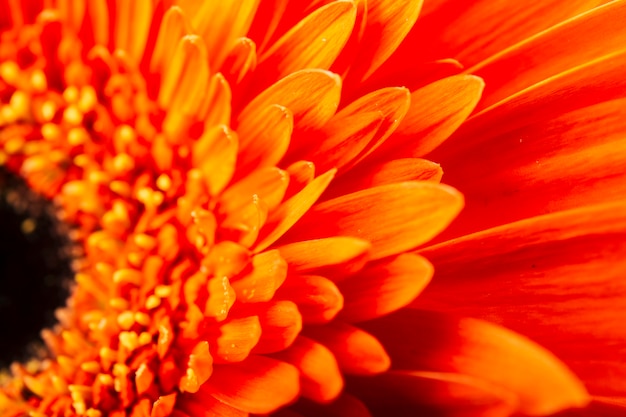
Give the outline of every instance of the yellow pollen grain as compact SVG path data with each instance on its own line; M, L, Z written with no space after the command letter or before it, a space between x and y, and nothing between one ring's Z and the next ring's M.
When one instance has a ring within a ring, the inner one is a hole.
M19 67L16 62L12 61L7 61L0 64L0 76L7 84L14 85L17 81L19 73L20 72Z
M78 108L74 105L69 105L64 111L63 116L63 120L69 124L77 126L81 123L83 119L83 115Z
M109 300L109 305L113 308L119 310L126 310L129 306L129 305L128 301L122 298L118 297Z
M41 128L41 133L44 139L51 141L58 140L60 137L60 129L57 124L51 123L45 123Z
M97 377L98 380L102 385L109 386L113 385L113 377L109 374L99 374Z
M138 336L139 335L135 332L124 331L119 334L118 338L120 344L130 351L135 350L139 345Z
M68 143L72 146L78 146L85 143L88 137L86 131L82 128L73 128L68 131L67 135L67 139Z
M146 309L151 310L157 307L161 304L161 298L155 295L150 295L146 300L145 305Z
M101 359L110 361L114 361L117 357L117 355L115 351L108 347L102 347L99 351L99 355Z
M102 412L93 408L89 408L86 412L85 415L88 417L102 417Z
M121 313L120 313L117 318L117 322L120 327L125 330L129 330L135 323L134 315L133 312L129 311L125 311Z
M121 196L128 197L131 195L131 186L126 182L118 180L115 180L110 183L109 188L114 192Z
M85 362L80 365L82 366L80 366L82 370L88 373L97 374L101 369L100 364L96 361L88 361L90 362Z
M77 104L80 111L86 113L92 110L95 106L97 102L97 96L95 90L92 86L85 86L81 88L79 100Z
M131 171L134 167L134 162L133 158L129 155L125 153L122 153L115 156L113 160L113 168L117 174L125 174Z
M157 187L162 191L167 191L171 188L172 184L171 178L166 174L162 174L157 178L156 183Z
M83 168L87 167L90 164L91 160L87 155L83 154L78 154L80 155L75 156L73 160L73 163L77 166Z
M19 153L22 149L24 145L24 139L20 137L15 137L6 141L4 146L5 150L9 155L13 155Z
M25 118L29 115L30 105L30 97L24 92L19 90L14 92L10 99L9 104L12 108L18 118Z
M141 234L136 234L133 236L133 240L136 245L140 248L146 250L150 250L154 248L157 244L157 242L156 238L146 234L140 233Z
M172 292L172 290L170 286L164 285L160 285L155 287L154 292L155 295L161 298L166 298L170 296Z
M62 95L66 102L70 103L74 103L78 100L79 96L79 91L77 87L75 86L69 86L63 91Z
M140 346L144 346L148 344L152 343L153 339L151 334L147 332L143 332L139 335L138 339L138 343Z
M10 124L14 123L17 119L17 115L15 113L14 109L9 105L4 105L0 110L0 116L2 120L2 124Z
M38 69L32 71L30 78L30 85L34 92L41 93L47 90L47 79L43 71Z
M125 143L131 143L135 141L136 137L134 129L128 125L120 125L117 131L120 140Z
M56 113L57 109L57 105L52 101L49 100L44 102L41 106L41 115L43 118L43 122L50 122L54 117Z
M147 326L150 324L151 320L150 321L150 316L145 313L141 312L135 312L134 317L135 321L143 326Z
M128 253L127 258L128 261L131 265L139 268L143 262L143 258L144 258L142 254L137 252L132 252Z

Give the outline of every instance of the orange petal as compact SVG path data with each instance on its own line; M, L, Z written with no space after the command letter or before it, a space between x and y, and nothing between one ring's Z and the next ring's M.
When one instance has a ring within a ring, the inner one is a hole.
M282 79L259 94L247 104L238 117L238 123L243 124L247 123L246 119L254 120L256 114L273 105L278 105L288 108L293 114L295 126L301 128L319 128L332 117L338 107L341 89L341 79L336 75L328 71L313 69L307 69L293 73Z
M155 45L152 52L150 59L149 69L152 74L162 74L167 66L171 62L179 42L184 36L190 33L188 23L182 11L179 7L173 6L165 12L159 29Z
M197 394L191 395L181 395L177 404L177 408L188 414L190 416L201 416L230 417L248 417L249 413L230 406L214 398L209 392L205 384Z
M238 302L248 303L264 302L272 299L276 290L282 285L287 275L287 263L276 249L256 255L252 259L252 269L249 274L232 280L231 284L236 293Z
M474 109L480 98L485 83L479 78L466 75L458 75L439 80L411 93L411 107L394 134L380 149L379 154L393 155L393 157L420 157L432 151L450 136L467 118Z
M304 273L308 273L326 267L344 264L354 260L357 258L367 254L371 246L369 242L359 239L348 237L330 237L325 239L311 240L284 245L278 248L281 254L288 264L291 272Z
M226 189L220 196L219 212L228 216L240 210L249 204L253 196L255 195L262 200L269 210L275 209L282 201L289 183L289 175L284 171L274 167L267 167L255 171L250 175L242 179Z
M238 170L244 173L249 172L256 168L275 165L282 159L289 146L294 122L292 112L285 107L278 105L272 105L259 111L242 120L238 128L238 132L241 139L240 151L238 163Z
M360 396L373 412L384 415L391 414L395 416L428 416L433 415L451 417L507 417L513 414L517 405L517 398L515 394L486 382L480 379L461 374L417 371L391 371L380 375L358 379L354 378L349 381L349 388Z
M517 411L523 414L542 415L553 413L566 408L585 405L589 399L581 382L555 357L546 350L519 335L500 327L480 320L467 318L459 319L433 312L404 309L389 316L364 324L364 328L380 340L391 357L393 369L451 373L456 373L475 378L516 394L519 401Z
M339 289L344 296L344 307L339 314L340 319L352 322L368 320L389 313L407 305L422 291L429 282L433 273L432 265L426 259L413 254L402 254L394 258L369 265L362 271L338 284Z
M216 365L212 377L206 384L208 393L220 401L235 408L251 413L263 414L271 412L293 401L299 393L300 387L298 370L290 364L266 357L252 355L242 362L225 365Z
M267 223L266 228L267 232L261 237L254 250L257 253L265 249L273 243L291 228L311 207L327 187L332 180L335 174L335 170L331 170L321 175L304 187L301 191L291 198L283 203L271 216Z
M326 201L313 207L297 225L291 230L286 239L295 240L302 240L334 236L352 236L372 243L372 259L377 259L405 251L427 242L447 226L460 210L463 204L462 196L455 190L444 185L427 182L406 182L372 188Z
M353 67L349 78L354 78L355 82L360 82L367 78L395 51L416 21L422 6L422 1L402 0L375 0L367 2L367 26L361 42L362 48L355 61L359 64Z
M343 297L341 293L334 283L328 279L320 276L298 276L294 277L290 277L278 291L275 298L279 300L289 300L296 304L304 322L308 324L315 323L326 323L333 319L343 307Z
M416 301L414 305L494 320L531 337L557 354L582 378L593 393L608 395L618 395L626 390L626 368L622 353L626 347L626 327L622 324L626 305L626 284L623 279L626 268L626 202L588 207L532 218L467 236L432 247L422 253L435 264L436 276L432 283Z
M218 2L198 2L191 0L183 0L178 3L190 18L193 28L205 41L207 48L211 52L209 59L213 68L220 68L236 39L245 36L251 24L259 4L260 0L245 0L241 1L229 0Z
M328 403L337 397L343 388L343 378L332 352L323 345L300 335L288 349L273 355L277 358L291 364L297 368L300 373L301 395L317 402Z
M290 346L299 334L302 328L302 318L298 310L297 305L290 301L273 301L263 305L257 304L253 306L253 312L258 315L262 326L262 333L261 338L254 350L255 353L269 353L282 350Z
M340 320L324 326L306 326L304 334L321 343L330 349L333 353L342 371L348 374L365 375L375 374L387 371L391 363L389 357L384 348L377 339L368 333L356 327L343 323Z
M396 87L379 89L356 100L340 111L329 123L328 129L340 130L339 126L342 124L349 125L348 117L364 114L368 112L379 112L381 122L375 135L368 141L364 143L362 149L356 149L353 151L359 151L358 158L353 157L350 166L354 165L377 149L396 129L409 110L411 98L409 92L406 88ZM332 123L337 123L337 127L333 126Z
M222 74L218 73L211 77L208 87L208 91L204 91L204 96L201 101L197 110L197 118L204 121L205 131L217 125L222 124L229 124L231 119L231 103L232 93L229 85Z
M454 57L467 66L471 66L490 56L512 45L565 20L606 2L605 0L577 0L563 3L558 0L547 0L530 4L506 1L481 0L470 2L463 0L438 0L426 3L418 22L398 53L408 57L419 56L426 60Z
M251 39L244 37L235 40L235 42L221 68L222 72L231 86L239 86L246 78L257 66L257 61L256 44Z
M153 13L153 4L151 0L139 0L134 2L115 1L115 30L113 31L115 38L115 48L126 52L135 64L140 61L143 54Z
M438 164L424 159L412 158L406 158L402 159L396 159L381 163L369 163L361 164L345 174L332 183L324 197L331 198L378 186L409 181L425 181L440 182L443 172L442 167Z
M291 407L301 413L294 417L300 416L309 417L317 417L321 416L328 417L372 417L368 409L361 400L350 394L344 392L335 400L329 404L320 404L313 401L302 400ZM286 415L284 416L280 415L280 417L291 417ZM380 414L385 416L385 413Z
M560 73L624 48L624 39L626 39L626 26L622 24L626 19L626 5L622 2L610 2L603 6L576 17L528 39L497 54L466 71L486 79L486 88L478 108L483 109L515 93Z
M167 64L158 97L157 101L160 107L166 109L172 109L177 112L187 115L195 115L200 108L207 89L209 78L209 68L207 62L205 46L200 38L194 35L187 35L180 40L171 59Z
M246 358L254 347L259 341L261 333L261 325L258 317L252 316L253 317L238 318L226 321L219 326L220 334L216 339L217 345L213 354L217 363L230 362L240 362Z
M626 52L621 52L568 71L525 90L485 110L468 120L453 136L434 152L432 157L446 166L446 181L460 189L466 197L468 210L462 214L447 236L465 233L548 212L579 206L581 201L609 201L621 197L626 190L626 182L623 177L623 167L626 162L626 148L621 145L626 122L625 103L626 80L623 76L623 69L626 64Z
M211 194L215 195L221 192L231 179L235 169L235 165L238 146L238 138L236 133L223 124L214 128L204 133L204 135L194 143L192 153L192 165L201 171L209 189Z
M279 79L289 74L302 69L309 68L328 69L340 53L351 33L356 19L356 9L353 1L339 0L319 8L295 25L273 45L262 54L258 68L258 73L265 79Z

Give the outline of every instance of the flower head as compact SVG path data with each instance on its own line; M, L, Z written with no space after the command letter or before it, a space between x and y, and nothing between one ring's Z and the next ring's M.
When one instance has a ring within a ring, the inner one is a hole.
M451 177L457 180L482 162L461 162L476 144L455 145L465 136L476 138L507 109L507 103L488 111L508 95L549 76L544 73L531 74L514 86L498 82L479 104L485 84L480 77L461 73L460 63L414 41L428 29L440 34L450 53L489 80L506 59L514 59L532 40L491 59L485 58L591 6L576 4L519 31L495 25L495 16L485 20L498 29L474 41L450 29L435 29L450 6L410 1L273 1L213 2L140 0L135 2L75 1L28 5L5 2L0 71L0 160L8 170L22 176L33 190L53 200L82 252L75 262L75 288L65 308L58 311L59 325L43 332L50 356L30 367L18 365L0 393L0 409L5 415L134 415L172 416L269 414L302 398L295 410L303 414L367 410L378 412L389 405L375 395L380 384L438 393L466 388L470 402L483 393L488 408L503 413L547 414L589 401L584 385L554 356L521 336L479 320L449 318L437 313L408 309L383 317L411 304L433 278L430 256L438 262L462 243L438 245L414 252L444 230L462 209L464 198L455 188L441 184L442 167L421 157L431 153L453 164ZM511 369L519 362L533 370L525 377L508 379L492 367ZM451 234L501 223L495 217L482 223L466 222L451 229ZM458 24L483 13L485 4L464 10ZM522 93L507 100L518 109L527 104ZM537 98L560 90L558 82L532 96ZM415 49L422 59L404 65ZM533 378L545 378L538 390L531 386ZM501 10L520 20L503 1ZM508 222L529 214L502 216ZM459 128L449 145L439 146ZM444 337L450 331L458 336L452 342ZM622 61L609 59L608 70ZM421 11L424 23L415 25Z

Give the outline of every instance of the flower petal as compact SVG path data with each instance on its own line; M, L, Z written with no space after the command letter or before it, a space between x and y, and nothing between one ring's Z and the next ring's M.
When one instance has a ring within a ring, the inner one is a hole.
M269 87L250 101L241 112L238 117L238 124L251 123L245 119L254 120L256 115L269 106L278 105L288 108L292 112L294 119L294 126L303 129L321 127L335 112L339 103L341 88L341 79L336 75L327 71L315 69L306 69L291 74Z
M335 174L335 170L330 170L315 179L304 187L301 191L285 202L276 210L268 220L266 229L267 231L260 239L255 248L255 252L259 252L265 249L273 243L291 228L309 209L315 202L327 187Z
M408 250L426 242L447 226L460 210L463 204L462 196L455 190L443 185L427 182L407 182L376 187L326 201L313 207L289 233L285 239L300 240L336 236L353 236L372 243L372 259L378 259Z
M298 310L302 316L303 322L307 324L324 323L328 322L334 318L343 307L343 297L341 293L334 283L328 279L320 276L295 276L288 279L285 283L277 292L275 299L280 300L289 300L293 302L298 306Z
M361 42L362 48L353 65L349 79L357 83L367 78L395 51L416 21L422 6L422 1L402 0L369 0L367 4L367 26Z
M554 352L584 380L593 394L618 395L626 390L626 369L622 354L626 347L626 327L622 326L626 306L626 283L623 278L626 267L626 203L622 202L588 207L532 218L467 236L432 247L422 252L435 264L436 277L414 305L493 320L531 337Z
M258 315L262 326L262 333L261 338L254 350L254 353L270 353L279 351L287 348L292 344L302 329L302 318L299 312L296 304L290 301L272 301L267 303L254 305L250 307L250 313Z
M340 0L328 4L316 10L298 23L262 54L258 68L257 73L262 75L263 79L279 79L289 74L302 69L309 68L328 69L340 53L351 33L356 19L356 9L353 1Z
M445 234L453 236L544 213L579 206L582 201L609 201L621 197L626 190L622 167L626 162L626 149L622 144L626 118L625 102L626 80L623 76L623 69L626 64L626 52L611 55L561 74L521 92L483 111L469 120L447 141L433 153L432 157L446 167L446 182L458 187L466 196L468 208Z
M404 309L383 318L363 324L364 329L370 332L383 343L392 360L392 369L452 373L457 373L482 380L516 394L519 401L518 412L533 415L542 415L556 412L569 407L586 405L589 397L579 380L552 354L525 338L501 327L479 320L467 318L458 319L440 313Z
M452 57L457 59L465 65L470 66L516 43L569 18L607 2L603 0L575 0L564 3L558 0L547 0L530 4L507 1L480 0L471 2L463 0L437 0L427 3L419 20L400 53L410 56L419 56L427 60Z
M358 394L376 415L392 415L400 417L420 416L473 417L507 417L513 414L517 406L517 396L511 392L476 378L467 375L452 373L413 371L390 371L383 374L361 379L353 378L348 379L348 387L350 391Z
M376 164L365 163L359 165L342 176L332 183L324 197L331 198L378 186L410 181L425 181L440 182L443 174L443 170L439 164L424 159L412 158L405 158L391 160L387 162Z
M326 403L331 401L338 396L343 387L343 378L332 352L323 345L300 335L293 344L287 349L273 355L274 357L291 364L297 368L300 372L301 395L318 402Z
M370 375L385 372L391 364L390 359L384 348L377 339L368 333L356 327L343 323L339 320L324 326L307 326L304 331L305 335L327 346L333 353L342 371L348 374L363 375Z
M321 239L298 242L281 246L278 249L283 257L289 265L290 272L305 273L309 273L324 268L344 264L366 255L371 247L369 242L359 239L348 237L342 237L338 236Z
M626 18L626 4L622 2L612 2L587 12L528 39L497 54L467 70L467 73L475 74L486 80L486 89L477 109L483 109L515 93L560 73L624 48L624 40L626 36L626 28L622 23Z
M284 362L262 356L252 355L242 362L225 365L216 365L212 376L206 384L205 392L209 393L218 400L233 407L247 412L260 414L269 413L293 401L299 393L300 387L298 370L293 366Z
M289 146L294 122L292 112L284 106L272 105L243 120L237 129L241 139L240 152L238 156L237 167L238 172L245 173L250 172L256 168L275 165L282 159Z
M360 272L338 284L339 289L344 296L344 307L339 314L340 319L350 322L355 322L367 320L387 314L409 304L426 286L432 277L433 271L432 265L424 258L411 254L402 254L397 257L371 264Z
M379 154L384 153L392 154L396 157L420 157L430 152L447 139L467 118L474 109L480 98L485 83L478 77L465 75L458 75L439 80L411 93L411 107L395 133L380 149Z

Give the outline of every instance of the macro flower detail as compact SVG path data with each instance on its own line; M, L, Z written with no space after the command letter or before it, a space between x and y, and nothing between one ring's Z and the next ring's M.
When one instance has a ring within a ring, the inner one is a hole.
M624 2L575 2L560 9L558 0L526 10L532 14L559 9L534 23L504 0L488 13L489 1L461 7L460 1L320 0L305 2L274 0L215 1L87 1L17 2L0 0L0 164L6 172L24 178L31 190L51 200L75 245L74 287L65 307L57 310L58 325L41 332L48 350L28 363L14 363L0 390L0 411L3 416L120 416L372 415L426 413L441 415L548 415L591 403L585 383L552 353L523 336L486 321L472 302L449 306L459 273L498 262L489 239L505 226L523 235L519 240L506 235L502 241L533 245L523 237L524 223L551 242L559 240L544 231L549 220L521 219L546 214L540 199L511 211L480 202L490 169L503 167L483 146L518 128L522 131L549 119L557 128L585 103L600 106L621 94L613 82L624 62L614 32L599 46L587 46L585 62L573 62L542 48L541 35L560 39L609 15L614 19L625 13ZM591 87L576 92L578 105L549 107L581 78ZM587 230L575 211L559 213L559 226L583 235ZM519 64L535 49L552 59L544 69L521 70ZM494 33L458 32L482 15ZM513 160L518 176L535 179L526 161ZM484 243L492 249L474 258L465 254ZM522 72L513 82L501 73L510 66ZM473 205L445 232L464 207L464 193ZM571 210L565 195L549 205ZM505 208L526 198L522 192L501 204ZM441 183L444 170L460 190ZM594 208L589 210L613 217L614 210ZM483 172L482 182L472 182L471 172ZM491 275L484 274L485 288L493 286ZM441 24L455 6L449 27ZM505 173L493 181L518 179ZM599 407L621 407L606 400ZM429 45L430 32L439 36ZM446 314L457 309L461 317Z

